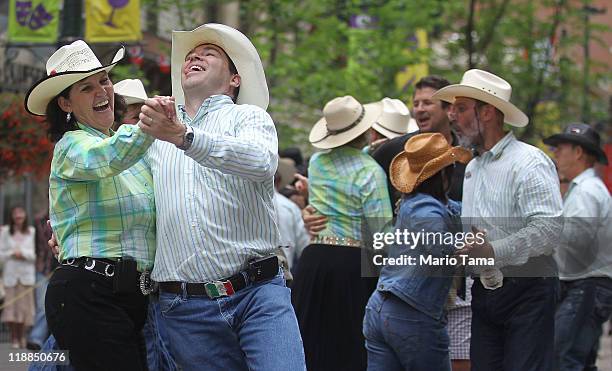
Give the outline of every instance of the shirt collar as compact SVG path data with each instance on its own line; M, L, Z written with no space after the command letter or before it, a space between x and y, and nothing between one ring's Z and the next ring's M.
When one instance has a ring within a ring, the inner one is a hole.
M83 124L79 122L77 122L77 124L80 129L85 131L92 135L97 136L103 138L107 138L108 136L100 131L88 125ZM109 128L110 136L114 135L114 130L110 129Z
M487 152L489 152L491 157L495 158L499 158L507 146L516 139L515 138L513 132L510 131Z
M182 121L191 121L197 117L202 116L215 111L219 109L228 104L235 104L230 97L226 95L218 94L220 95L213 95L205 99L202 104L199 108L195 115L193 119L189 117L185 109L184 103L178 106Z
M576 185L589 178L597 176L594 169L592 167L587 169L586 169L573 179L571 183Z

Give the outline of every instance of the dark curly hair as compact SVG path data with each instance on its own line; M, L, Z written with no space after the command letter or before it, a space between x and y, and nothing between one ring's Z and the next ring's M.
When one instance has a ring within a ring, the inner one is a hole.
M56 142L60 140L67 131L79 130L76 119L73 114L68 122L66 119L68 114L60 108L58 101L59 97L69 98L69 93L72 86L69 86L49 102L46 108L46 119L49 124L48 135L52 142ZM114 123L121 123L123 115L127 112L127 105L124 98L115 92L114 97Z

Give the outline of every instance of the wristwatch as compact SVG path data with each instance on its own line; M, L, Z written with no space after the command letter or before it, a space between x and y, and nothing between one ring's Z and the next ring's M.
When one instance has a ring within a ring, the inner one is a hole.
M183 139L183 144L181 145L177 145L177 149L178 148L182 150L188 150L191 146L193 142L194 138L194 132L192 127L188 125L185 125L186 129Z

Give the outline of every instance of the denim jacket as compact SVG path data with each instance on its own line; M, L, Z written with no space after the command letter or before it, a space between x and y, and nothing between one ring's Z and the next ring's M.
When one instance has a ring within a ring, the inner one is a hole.
M441 258L452 257L456 249L454 244L450 243L449 239L432 238L428 241L422 241L413 246L407 244L403 238L401 243L396 242L388 248L388 257L395 258L402 256L412 257L414 264L394 265L385 264L381 272L377 286L378 290L390 292L418 310L438 320L442 318L444 311L444 305L451 286L455 267L449 264L437 265L430 264L427 259L430 254L432 258ZM446 205L428 194L419 193L405 197L401 203L395 228L396 230L412 232L436 232L448 237L452 232L453 237L461 231L460 220L460 203L450 200Z

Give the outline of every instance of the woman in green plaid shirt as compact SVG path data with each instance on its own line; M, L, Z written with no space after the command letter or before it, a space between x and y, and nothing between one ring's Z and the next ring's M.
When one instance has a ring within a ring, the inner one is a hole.
M370 128L382 112L377 104L362 105L350 95L333 99L323 109L324 117L316 123L311 132L310 141L314 146L325 150L312 155L309 166L309 201L318 213L327 217L326 228L313 238L302 254L294 279L292 297L302 336L308 370L366 370L366 354L362 326L366 303L376 284L375 277L363 277L361 270L361 257L363 248L370 247L368 241L373 233L380 230L392 217L385 172L374 159L360 150L368 143Z
M117 52L111 64L103 66L86 43L78 40L57 50L47 61L47 77L36 83L26 95L25 108L32 114L46 116L50 125L49 134L56 143L51 167L49 199L51 224L60 245L59 259L61 264L50 279L46 296L46 315L49 326L61 349L68 350L71 364L78 370L106 370L113 369L146 370L146 354L142 334L148 300L139 288L139 274L152 269L155 252L155 209L151 170L142 158L154 139L133 125L123 125L115 132L110 129L114 122L121 119L114 114L125 110L125 102L115 93L107 72L125 55L123 48Z

